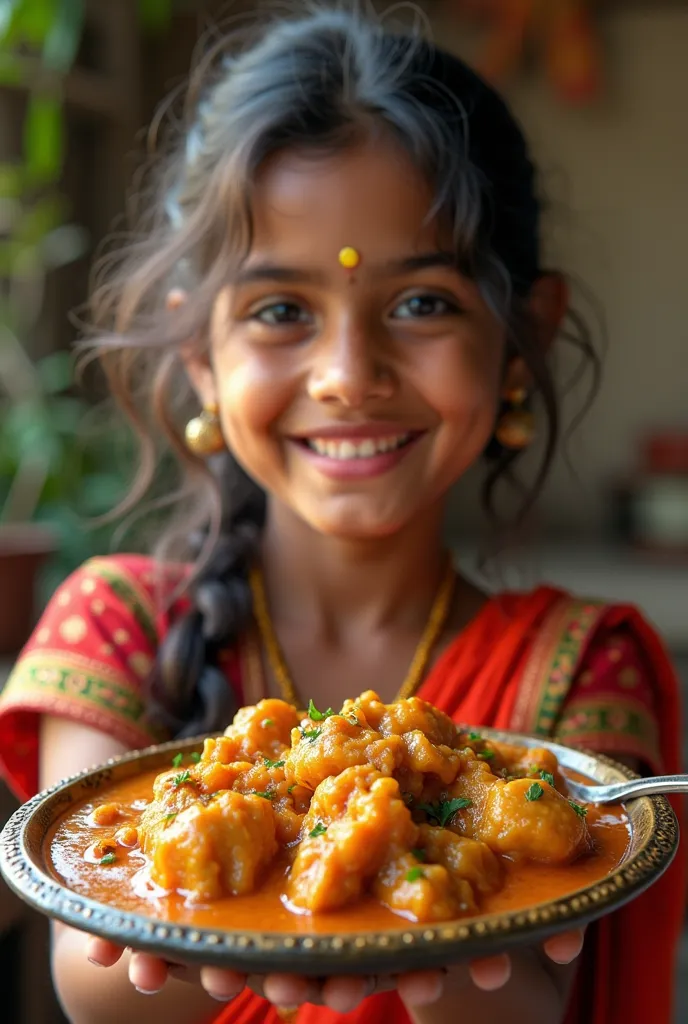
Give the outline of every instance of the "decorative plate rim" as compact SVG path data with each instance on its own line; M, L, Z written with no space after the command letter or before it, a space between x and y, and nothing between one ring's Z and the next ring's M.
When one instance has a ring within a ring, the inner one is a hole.
M39 816L51 812L56 802L69 805L69 790L76 785L99 787L119 766L130 766L163 756L170 751L183 752L199 747L205 736L152 745L142 750L127 753L71 777L34 796L13 814L0 835L0 872L11 889L36 910L80 930L108 938L120 944L210 964L239 966L253 973L275 967L282 971L303 973L305 960L307 973L351 973L398 968L400 954L425 967L541 940L559 931L587 924L636 898L666 871L678 849L679 825L669 802L663 797L641 797L652 822L651 834L639 849L601 880L558 898L521 908L452 921L401 926L396 930L342 933L303 933L221 930L167 921L119 909L73 892L51 875L32 854L27 833L40 827ZM548 748L565 761L572 758L612 770L621 778L635 778L634 773L608 757L540 737L481 727L482 734L494 740Z

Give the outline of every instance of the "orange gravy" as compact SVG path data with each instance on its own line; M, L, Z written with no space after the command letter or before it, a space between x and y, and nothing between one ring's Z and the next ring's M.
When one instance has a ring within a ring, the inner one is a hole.
M159 773L158 769L111 786L94 800L84 800L58 820L47 840L48 862L56 878L74 892L104 904L157 919L218 930L297 932L306 934L397 929L408 930L409 921L385 908L371 897L337 911L315 915L299 914L287 908L281 900L288 863L286 859L275 861L260 890L249 895L227 897L208 904L189 904L181 895L161 893L145 883L146 858L140 850L118 847L116 862L106 866L84 860L84 852L98 839L112 834L113 827L96 827L89 819L95 807L113 801L131 810L119 824L137 824L143 807L151 799L153 781ZM566 867L531 863L516 863L501 857L505 870L504 885L498 892L482 899L481 914L517 910L569 894L605 877L623 861L630 842L630 823L622 806L599 808L589 806L587 820L596 851ZM584 780L574 772L564 770L563 775Z

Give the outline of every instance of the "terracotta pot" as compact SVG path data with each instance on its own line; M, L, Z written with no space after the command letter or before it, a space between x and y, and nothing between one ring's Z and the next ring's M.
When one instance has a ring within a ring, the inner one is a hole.
M35 621L36 604L35 600L36 580L38 572L47 559L56 549L56 539L53 533L46 528L36 524L0 525L0 655L4 656L16 654L27 640Z

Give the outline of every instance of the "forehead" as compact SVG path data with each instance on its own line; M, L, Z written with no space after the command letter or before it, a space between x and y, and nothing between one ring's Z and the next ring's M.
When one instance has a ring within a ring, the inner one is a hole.
M392 142L378 138L348 149L325 153L319 152L287 151L273 156L260 170L253 193L254 250L281 250L313 259L316 254L337 251L344 245L354 245L367 256L383 258L436 247L440 240L437 220L431 217L433 194L429 185L404 151Z

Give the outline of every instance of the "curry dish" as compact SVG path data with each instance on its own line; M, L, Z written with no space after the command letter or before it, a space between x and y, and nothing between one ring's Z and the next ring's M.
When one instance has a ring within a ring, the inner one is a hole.
M175 756L168 770L119 783L93 801L73 810L58 824L51 842L52 867L72 889L124 908L160 914L160 900L167 901L167 918L217 924L219 907L234 927L269 916L277 928L302 915L329 921L342 914L351 926L358 908L380 923L394 914L407 921L438 922L495 910L521 897L523 906L575 890L608 873L622 860L629 839L628 822L621 808L609 812L581 806L568 798L565 776L552 751L487 741L476 731L463 731L435 707L416 697L385 706L373 692L345 703L340 712L318 711L312 701L306 714L275 698L241 709L222 737L206 739L201 753Z

